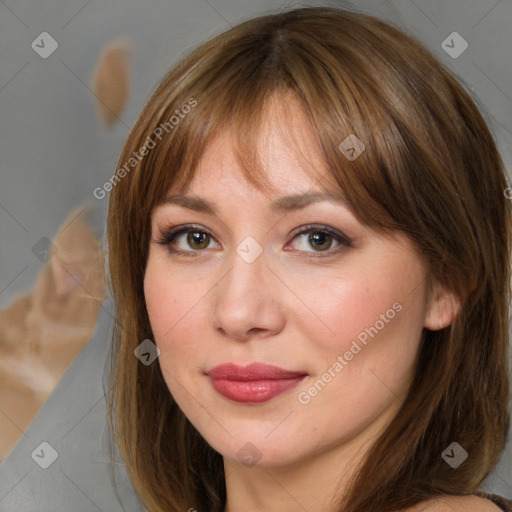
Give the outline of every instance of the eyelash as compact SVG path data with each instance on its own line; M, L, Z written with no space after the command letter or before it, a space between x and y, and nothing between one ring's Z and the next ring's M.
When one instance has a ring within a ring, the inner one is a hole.
M317 255L307 256L312 258L327 257L336 254L345 247L352 247L352 243L350 239L343 234L334 230L328 226L322 225L305 225L301 230L294 234L292 240L301 235L312 233L317 234L322 233L330 236L341 245L333 249L330 248L324 251L298 251L301 252L312 253ZM182 226L176 229L169 228L161 233L155 242L161 245L168 246L169 252L186 256L187 257L198 257L200 253L205 251L205 249L197 250L192 249L188 250L173 249L171 246L172 243L179 235L191 232L195 232L208 235L215 240L211 233L200 226L191 224Z

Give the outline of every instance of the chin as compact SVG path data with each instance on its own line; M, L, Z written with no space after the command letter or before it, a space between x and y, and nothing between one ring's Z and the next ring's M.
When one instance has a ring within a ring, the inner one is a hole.
M266 438L266 428L264 434L262 431L251 433L249 429L245 433L241 433L231 436L225 434L222 438L202 435L208 444L216 451L226 459L229 459L235 463L250 466L255 466L263 468L272 468L281 467L296 463L303 459L307 458L312 455L305 450L302 444L302 452L297 450L301 445L293 435L276 436L274 439ZM286 443L287 438L290 442Z

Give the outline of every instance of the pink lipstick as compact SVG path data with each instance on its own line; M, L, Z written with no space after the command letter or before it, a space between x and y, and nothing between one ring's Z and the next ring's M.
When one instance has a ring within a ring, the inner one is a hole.
M261 363L255 363L242 367L231 363L227 363L215 367L205 373L210 377L213 387L218 393L231 400L242 403L259 403L266 402L301 382L307 373L286 370L275 366Z

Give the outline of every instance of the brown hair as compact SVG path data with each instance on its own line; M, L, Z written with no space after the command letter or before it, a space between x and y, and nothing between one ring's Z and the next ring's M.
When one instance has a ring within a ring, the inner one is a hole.
M151 213L173 185L188 186L206 145L223 127L232 129L247 179L260 188L266 184L255 143L269 99L292 93L302 104L333 177L358 218L378 232L405 232L422 254L430 276L458 294L463 308L450 327L437 331L424 330L412 385L400 411L369 452L336 509L346 512L389 511L407 507L436 495L474 492L496 464L503 449L509 424L507 347L511 220L509 204L504 195L507 177L493 138L472 98L435 57L411 37L372 16L319 6L259 17L239 24L197 48L165 76L141 113L124 146L110 197L107 231L110 275L116 314L109 401L109 423L133 483L145 506L153 512L196 510L223 511L226 496L222 458L203 439L177 406L167 387L158 364L142 365L132 351L152 333L145 305L143 281L149 246ZM469 458L455 471L441 457L442 451L455 440L469 453ZM365 144L365 150L356 160L347 159L338 146L351 133ZM177 109L179 114L178 124L169 121Z

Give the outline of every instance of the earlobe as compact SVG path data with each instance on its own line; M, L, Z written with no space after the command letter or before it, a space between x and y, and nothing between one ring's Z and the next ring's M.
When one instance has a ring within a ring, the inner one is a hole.
M461 306L459 298L452 292L443 287L439 284L435 284L433 287L430 301L425 319L424 327L430 330L439 330L449 326L460 312Z

